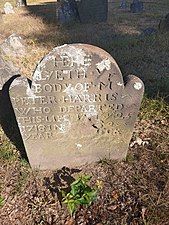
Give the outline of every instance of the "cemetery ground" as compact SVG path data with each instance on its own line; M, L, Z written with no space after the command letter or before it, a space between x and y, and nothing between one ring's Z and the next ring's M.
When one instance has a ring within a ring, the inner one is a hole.
M162 34L158 32L151 35L144 35L143 30L149 27L158 28L158 23L168 12L169 4L168 0L153 0L145 1L145 11L141 14L132 14L127 11L122 11L118 9L119 0L110 6L108 22L97 24L82 24L78 23L66 25L56 24L53 4L52 0L39 6L40 1L28 1L28 4L32 2L35 4L25 9L15 9L16 14L8 15L3 15L3 20L0 27L0 42L13 33L21 35L25 41L27 48L27 55L19 58L10 58L21 70L22 75L31 77L36 64L43 56L57 46L67 43L74 43L78 42L96 45L104 49L114 57L123 73L124 77L129 74L135 74L145 82L145 95L130 145L127 158L122 162L117 162L106 159L102 159L95 163L75 168L65 168L54 171L32 171L26 159L20 156L18 151L1 130L0 141L0 175L1 179L0 186L0 224L7 225L14 224L28 224L59 225L64 224L71 225L75 224L90 225L102 224L111 225L167 225L169 216L169 184L168 179L169 145L169 105L168 92L169 80L169 34ZM92 176L90 187L98 188L97 199L88 208L80 206L72 219L66 207L61 201L61 190L67 188L78 177L85 174Z

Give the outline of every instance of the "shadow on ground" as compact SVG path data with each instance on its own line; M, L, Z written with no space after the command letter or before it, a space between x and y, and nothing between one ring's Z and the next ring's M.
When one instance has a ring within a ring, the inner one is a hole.
M4 131L6 135L9 139L16 147L19 151L21 156L22 157L28 161L27 155L25 149L23 142L18 125L11 102L9 94L9 88L11 84L15 78L20 76L21 75L18 75L11 77L5 84L0 92L0 124Z
M71 188L71 185L75 180L73 176L74 173L78 173L82 170L76 169L71 169L67 167L63 167L62 169L58 170L57 171L53 173L53 177L52 178L46 177L44 179L44 183L47 188L49 190L53 197L55 197L56 194L61 205L61 203L63 198L62 193L62 192L66 193L66 194L70 192Z
M44 22L48 24L49 23L56 23L57 19L56 14L56 8L58 4L57 2L44 2L44 3L36 5L28 5L26 8L28 12L24 15L29 15L37 17L40 17Z

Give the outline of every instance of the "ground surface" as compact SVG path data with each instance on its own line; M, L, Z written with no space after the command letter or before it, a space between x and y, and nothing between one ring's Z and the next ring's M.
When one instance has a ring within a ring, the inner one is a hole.
M169 107L168 102L169 88L169 35L159 33L149 36L142 35L142 31L150 26L158 30L159 21L168 13L169 5L168 0L153 0L145 1L145 12L141 14L131 14L127 11L118 10L119 1L112 1L109 8L109 18L107 23L82 25L77 23L66 26L61 26L55 22L55 10L53 1L34 1L30 0L28 8L20 10L15 8L16 13L12 15L3 15L3 21L0 27L0 42L14 32L22 36L27 44L28 52L25 57L10 59L20 67L23 75L31 77L36 64L42 57L54 47L62 44L78 42L94 44L108 51L115 59L119 65L124 75L135 74L144 80L146 89L145 96L136 125L126 161L120 163L107 160L103 160L94 164L86 165L80 168L64 168L58 171L32 171L25 159L21 157L15 146L10 142L2 131L0 137L0 176L1 180L0 187L0 224L5 225L59 225L64 224L99 225L167 225L169 216L169 184L168 180L169 170ZM65 205L60 203L60 190L70 185L70 181L75 179L81 174L88 174L92 176L91 187L99 183L100 188L98 192L97 199L89 208L80 207L74 218L70 217ZM0 1L1 10L5 1Z

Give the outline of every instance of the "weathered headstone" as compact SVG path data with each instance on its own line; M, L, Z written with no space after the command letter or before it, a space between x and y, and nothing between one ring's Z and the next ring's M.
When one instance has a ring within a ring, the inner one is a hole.
M61 23L68 23L79 19L79 18L76 2L75 0L61 0L59 6L58 8L57 6L57 13L58 21Z
M106 22L107 21L108 7L108 1L106 0L93 0L95 1L87 0L80 0L78 3L78 10L80 19L82 23L102 22Z
M13 14L14 12L13 5L12 7L11 3L7 2L4 4L4 10L5 14Z
M144 8L143 2L138 0L133 0L133 2L130 6L130 9L132 13L139 13L143 12Z
M5 54L10 57L11 56L16 56L21 57L25 55L26 53L26 48L24 44L23 39L18 35L14 33L15 34L10 35L0 46L0 51L4 53Z
M1 90L6 82L12 77L19 74L19 69L14 66L12 62L4 60L0 55L0 90Z
M165 18L161 20L159 24L159 28L160 32L165 33L165 32L169 32L169 14L167 14Z
M120 160L126 157L128 147L132 134L134 125L140 105L144 89L144 85L140 79L134 76L129 76L125 86L124 86L122 75L118 66L113 58L105 51L97 47L84 44L73 44L71 45L64 45L56 48L39 63L34 73L32 85L21 83L15 86L10 89L10 95L14 110L27 152L30 163L33 168L48 169L54 169L64 166L76 166L98 160L105 157Z

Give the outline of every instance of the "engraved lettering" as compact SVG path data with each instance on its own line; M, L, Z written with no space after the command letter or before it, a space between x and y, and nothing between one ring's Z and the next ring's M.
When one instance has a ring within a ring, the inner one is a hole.
M29 111L30 113L31 108L15 108L16 113L20 115L18 116L23 116L26 115L24 116L28 115Z
M107 83L101 82L100 81L98 88L99 86L99 90L104 90L102 89L109 88L111 91L112 89L112 81L111 81Z

